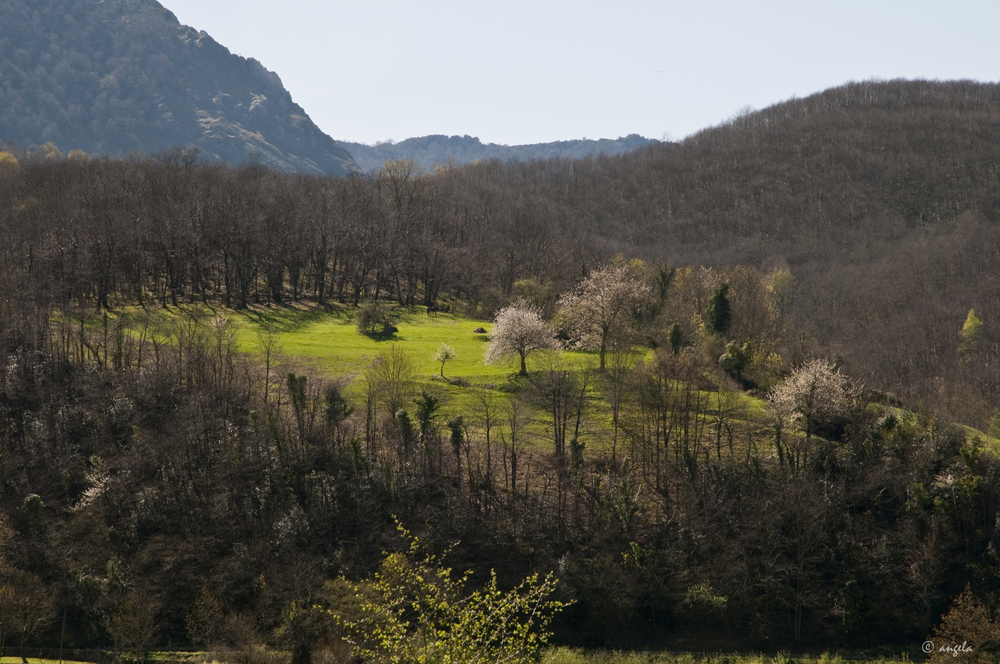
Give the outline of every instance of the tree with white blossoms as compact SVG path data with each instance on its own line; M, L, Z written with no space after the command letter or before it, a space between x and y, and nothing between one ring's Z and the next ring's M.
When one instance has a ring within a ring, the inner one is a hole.
M434 361L441 363L441 367L440 374L442 378L445 378L443 371L446 362L457 357L456 351L443 341L438 348L436 353L433 358Z
M542 318L537 310L521 301L503 308L497 313L484 358L486 365L502 362L515 355L520 359L520 376L527 376L526 357L533 351L542 349L557 350L560 346L551 327Z
M846 415L852 405L858 391L848 378L824 359L816 359L803 364L781 383L774 387L768 394L769 410L775 422L776 442L780 458L782 454L781 429L788 425L799 425L806 435L805 450L809 448L812 434L821 426L832 423ZM795 453L795 463L799 463L799 452Z
M611 264L595 270L572 291L560 298L560 313L569 328L575 345L581 348L599 350L599 369L604 371L606 353L609 347L628 338L628 334L635 326L636 317L651 301L652 289L642 277L643 264L639 261L625 261L619 254Z

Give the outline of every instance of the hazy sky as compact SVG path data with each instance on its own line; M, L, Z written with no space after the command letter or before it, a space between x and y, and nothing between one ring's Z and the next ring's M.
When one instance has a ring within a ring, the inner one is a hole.
M1000 3L996 0L729 1L447 0L159 0L183 23L207 32L233 52L257 60L279 74L286 88L322 130L336 139L368 143L433 134L467 134L509 145L581 138L614 138L636 132L650 138L679 139L729 118L746 107L762 108L795 96L801 97L853 80L904 78L999 80L1000 76Z

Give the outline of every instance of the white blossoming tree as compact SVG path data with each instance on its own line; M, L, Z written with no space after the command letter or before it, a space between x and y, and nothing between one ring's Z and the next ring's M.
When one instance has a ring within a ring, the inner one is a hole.
M779 453L781 449L780 428L790 425L799 425L806 435L805 446L807 451L813 434L820 426L833 422L847 414L857 394L857 389L848 378L826 360L818 359L805 363L769 392L768 396L770 413L775 420Z
M636 314L649 304L652 296L652 289L641 276L642 264L638 262L626 262L619 257L612 264L594 271L571 292L560 299L560 313L571 331L575 344L582 348L599 350L599 364L601 371L605 369L606 352L610 345L628 337L628 333L634 326Z
M523 303L515 303L500 310L496 315L484 359L485 364L492 364L502 362L515 355L520 359L520 375L527 376L526 357L533 351L543 349L557 350L560 346L550 326L542 318L538 311Z

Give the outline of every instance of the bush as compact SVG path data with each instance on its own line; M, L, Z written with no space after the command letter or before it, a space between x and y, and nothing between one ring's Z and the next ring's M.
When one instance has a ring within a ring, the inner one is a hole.
M356 318L356 323L359 333L370 337L389 338L399 330L394 323L394 317L382 303L370 303L359 309Z
M399 662L446 661L457 662L501 661L513 663L537 661L538 649L544 645L549 635L545 630L554 615L564 607L563 603L548 599L555 589L556 580L550 576L541 580L534 574L508 592L500 591L494 574L482 589L468 592L465 588L470 572L455 577L436 557L422 553L417 539L400 527L401 533L409 545L407 552L388 554L370 586L370 595L357 587L356 593L361 605L361 618L340 617L358 656L368 660Z

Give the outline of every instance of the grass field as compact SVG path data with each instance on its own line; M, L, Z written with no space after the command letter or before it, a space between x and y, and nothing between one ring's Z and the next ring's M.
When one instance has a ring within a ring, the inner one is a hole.
M282 367L326 379L338 379L348 382L347 393L358 399L364 391L363 373L379 353L398 343L414 364L416 390L426 390L441 396L444 416L462 413L468 414L476 407L476 387L495 388L517 378L517 362L515 357L505 364L485 365L483 359L492 324L452 314L426 314L423 308L396 312L398 332L388 339L376 339L360 334L357 329L354 310L335 308L324 310L303 310L288 308L261 308L243 312L223 311L236 331L239 350L260 355L262 346L260 335L267 328L275 331L278 358L287 358ZM597 353L574 351L554 353L539 351L528 356L529 371L543 368L554 362L576 369L597 365ZM444 380L440 380L441 364L433 359L441 343L449 345L457 356L444 365ZM592 418L605 417L600 413L591 413ZM484 328L487 333L475 333L476 328Z
M364 371L380 353L399 345L413 364L415 391L425 390L439 397L441 403L440 422L462 413L467 419L476 411L480 392L477 388L499 388L503 391L517 383L517 358L500 365L485 365L483 359L491 323L448 313L427 314L423 307L393 311L398 331L385 340L359 334L355 319L357 309L335 306L325 308L283 307L255 307L243 311L187 305L154 312L164 332L185 318L196 316L206 323L216 316L225 317L234 333L238 350L249 355L262 356L265 334L272 333L275 387L290 370L310 378L343 382L349 399L359 406L365 390ZM588 449L597 450L611 446L611 412L607 402L599 398L590 398L581 430ZM538 351L528 356L528 373L545 370L553 364L570 369L595 368L598 364L597 352L571 351L554 352ZM544 446L549 434L545 414L536 408L531 411L526 433ZM444 381L440 378L441 364L433 359L441 343L449 345L457 356L444 365ZM738 395L745 418L761 411L763 401L744 395ZM590 397L600 396L597 380L592 380L587 392ZM715 410L718 396L709 392L708 408ZM136 320L149 313L136 311L129 314ZM644 357L651 360L652 351L646 350ZM476 328L485 328L486 333L475 333Z
M241 351L260 352L258 333L268 326L277 331L280 353L313 367L324 376L352 379L361 373L379 353L394 343L402 344L413 362L419 377L423 379L440 373L440 363L432 360L440 344L445 342L455 350L457 357L445 364L446 378L460 378L475 384L502 382L511 371L511 366L487 366L482 361L488 334L474 333L474 329L481 326L489 332L491 324L468 319L452 314L427 315L422 309L398 312L398 332L388 339L375 339L358 333L354 311L336 308L324 310L306 310L269 308L242 312L230 311L225 314L236 327Z

